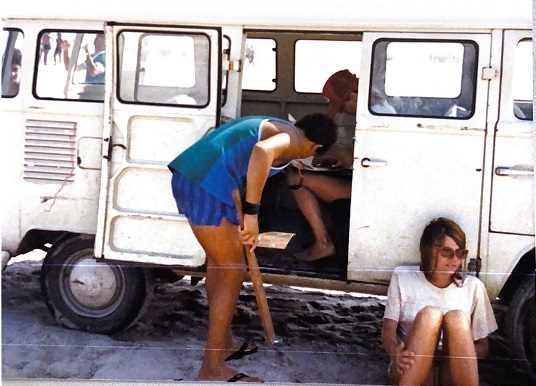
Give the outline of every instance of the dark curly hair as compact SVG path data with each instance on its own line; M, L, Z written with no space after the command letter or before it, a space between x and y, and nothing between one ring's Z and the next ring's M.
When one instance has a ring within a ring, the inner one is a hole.
M431 221L425 228L421 237L419 249L420 250L421 258L420 270L424 273L425 277L430 281L435 267L432 267L432 251L434 247L441 246L447 236L453 239L461 250L466 248L466 235L458 224L451 220L446 218L441 217ZM452 276L450 280L460 287L462 278L460 272L460 266L457 271Z
M321 113L315 113L307 115L295 123L295 126L303 130L306 138L315 143L323 146L318 150L319 155L325 153L336 142L337 138L338 127L332 118L325 114Z

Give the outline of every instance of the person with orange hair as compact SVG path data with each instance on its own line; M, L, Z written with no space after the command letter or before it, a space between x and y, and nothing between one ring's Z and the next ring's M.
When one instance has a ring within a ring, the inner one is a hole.
M308 171L298 167L291 167L287 172L287 185L293 192L293 196L298 207L311 227L314 237L314 241L309 247L295 255L297 260L310 262L334 256L336 252L335 247L322 217L321 203L330 204L337 200L350 199L351 195L351 178L347 175L335 174L331 172L323 173ZM330 102L326 114L333 118L338 114L346 114L355 118L357 105L358 78L348 70L341 70L330 76L323 87L322 94ZM339 169L351 168L353 163L353 145L347 145L337 142L324 154L317 156L313 160L313 165L320 166L326 168L332 168L334 172Z

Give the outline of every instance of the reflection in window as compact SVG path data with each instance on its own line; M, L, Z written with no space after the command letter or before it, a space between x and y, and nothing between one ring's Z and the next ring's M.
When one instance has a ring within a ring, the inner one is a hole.
M360 74L361 49L362 43L359 41L338 41L316 40L298 40L295 46L295 89L297 92L310 93L321 93L326 80L334 73L343 69L348 69L354 74Z
M272 39L248 38L246 41L245 56L243 70L242 88L246 90L250 90L271 91L275 90L276 66L276 42Z
M197 34L173 34L134 32L123 32L120 36L120 98L127 102L135 102L189 106L207 106L209 98L209 55L210 43L207 35Z
M104 98L105 67L106 61L104 33L100 32L76 32L65 30L43 30L39 36L40 48L35 91L38 98L92 101L102 102Z
M518 119L527 120L533 120L533 85L532 40L527 39L519 42L516 48L515 54L513 76L513 94L514 104L513 108L514 114Z
M420 116L468 119L473 114L476 71L476 46L469 42L427 41L398 41L379 40L374 47L374 61L371 90L369 97L369 108L372 113L380 115L393 114L405 116Z
M228 80L229 68L222 68L222 96L221 105L223 106L227 103L228 89ZM225 35L223 38L222 57L224 58L224 62L230 60L230 50L231 42L229 37Z
M2 30L2 38L4 45L2 60L2 97L15 97L19 92L21 77L22 51L23 34L20 30Z

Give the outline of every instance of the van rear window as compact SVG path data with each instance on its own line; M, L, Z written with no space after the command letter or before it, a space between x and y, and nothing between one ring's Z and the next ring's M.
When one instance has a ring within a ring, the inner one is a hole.
M375 43L373 50L373 65L369 101L369 109L372 114L383 115L417 116L465 119L473 116L477 66L477 46L473 42L461 41L438 41L392 40L382 39Z

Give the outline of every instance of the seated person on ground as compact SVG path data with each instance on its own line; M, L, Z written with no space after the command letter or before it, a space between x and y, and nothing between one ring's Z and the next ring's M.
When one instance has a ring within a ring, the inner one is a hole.
M329 235L321 214L320 202L329 203L341 199L351 199L351 179L340 176L304 170L299 168L290 168L287 173L287 181L289 188L293 190L293 195L298 207L301 211L313 230L314 242L309 248L295 255L297 259L303 261L312 261L335 255L335 247ZM339 113L343 113L355 117L357 104L358 78L348 70L341 70L332 75L325 83L322 93L329 101L328 115L333 117ZM353 163L353 144L345 145L338 142L325 154L314 158L312 164L324 167L335 164L338 168L350 168Z
M389 379L393 384L408 385L436 384L434 366L434 362L439 365L439 384L445 385L456 384L479 385L477 359L486 357L488 350L488 335L498 328L484 284L477 277L460 274L462 261L467 257L465 234L458 224L446 218L439 218L430 222L424 229L420 242L421 266L400 266L394 270L388 291L388 297L382 326L382 343L391 360L388 371Z

